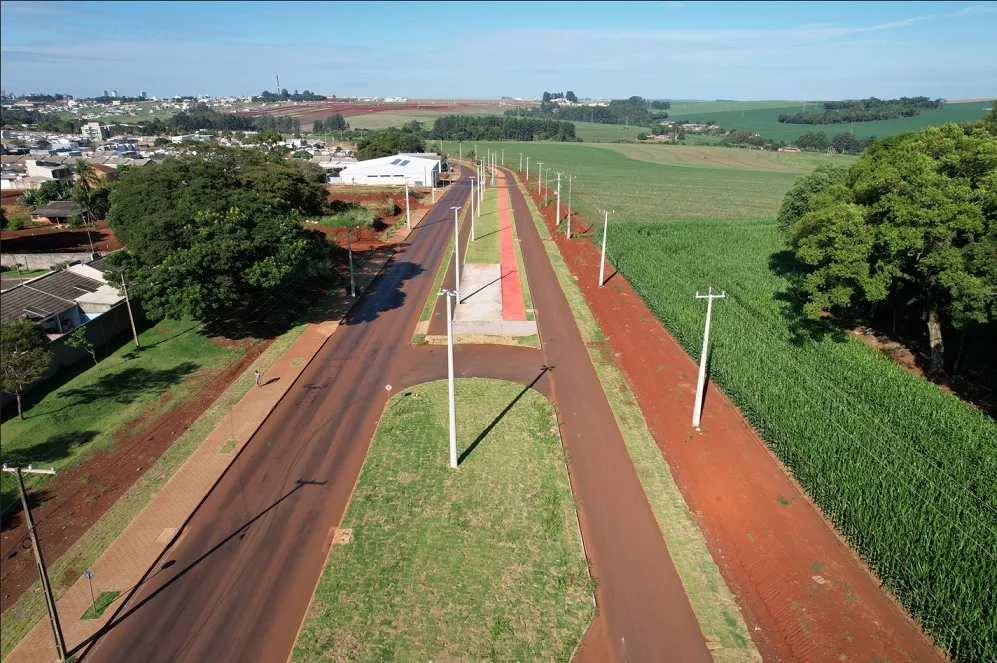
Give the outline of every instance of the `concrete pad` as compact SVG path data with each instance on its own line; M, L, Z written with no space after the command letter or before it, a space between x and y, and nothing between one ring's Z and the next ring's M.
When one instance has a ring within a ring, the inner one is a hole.
M457 304L454 314L455 325L458 321L502 321L502 310L501 268L499 264L478 264L472 263L464 265L461 271L461 302Z
M455 320L453 324L454 334L506 335L511 336L521 336L534 335L538 333L537 326L534 321L504 321L500 320L490 321L459 321Z

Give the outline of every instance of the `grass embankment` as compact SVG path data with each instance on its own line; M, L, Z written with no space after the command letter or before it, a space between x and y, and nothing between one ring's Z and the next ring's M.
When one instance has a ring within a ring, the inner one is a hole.
M592 585L581 548L571 493L553 407L544 397L520 384L485 379L464 379L456 381L459 470L448 468L446 380L410 388L390 401L379 425L341 527L353 530L351 543L333 546L292 655L295 661L569 660L593 614Z
M720 663L740 663L760 661L760 656L751 640L737 604L723 579L655 441L648 428L640 408L622 373L602 347L606 341L582 293L553 241L544 241L544 245L607 398L659 527L664 537L694 612L706 638L721 647L711 649L714 660ZM551 238L531 199L526 197L541 238L547 240Z
M692 295L710 285L728 295L713 306L711 377L725 390L824 512L907 608L957 660L976 661L997 650L997 632L991 597L997 584L997 530L997 422L846 333L799 317L788 279L779 272L789 264L784 241L773 219L611 224L607 256L693 358L699 355L705 306Z
M137 351L130 339L116 339L120 347L104 358L97 347L100 365L90 367L45 394L45 384L35 390L42 393L38 401L26 404L25 420L20 420L15 413L0 426L3 439L2 460L11 465L53 466L58 470L78 464L94 451L109 448L122 427L150 407L150 402L169 390L169 396L153 406L156 413L167 411L185 402L201 385L200 381L187 378L226 365L243 353L239 348L224 349L200 333L202 325L194 321L163 320L139 335L143 348ZM1 476L4 508L17 498L16 480L6 473ZM27 488L32 491L47 482L50 478L32 475L24 477Z
M5 267L2 272L3 276L10 279L30 279L47 274L53 270L45 269L27 270L23 269L19 270L13 267L9 268Z
M81 573L93 563L147 504L242 397L255 383L252 372L254 368L265 374L302 333L314 316L329 301L326 297L321 299L302 315L302 321L277 338L179 438L125 493L110 509L57 560L48 559L50 580L57 600L75 583ZM41 585L36 581L13 606L4 612L0 625L0 659L5 658L16 645L46 613L44 600L38 589ZM157 333L152 329L139 337L145 343L154 341L145 335ZM4 444L8 440L4 429Z

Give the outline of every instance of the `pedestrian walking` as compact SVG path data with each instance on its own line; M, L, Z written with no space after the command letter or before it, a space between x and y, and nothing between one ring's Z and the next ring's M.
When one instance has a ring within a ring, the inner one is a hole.
M262 386L262 378L261 374L258 370L254 370L255 380L256 384L258 387Z

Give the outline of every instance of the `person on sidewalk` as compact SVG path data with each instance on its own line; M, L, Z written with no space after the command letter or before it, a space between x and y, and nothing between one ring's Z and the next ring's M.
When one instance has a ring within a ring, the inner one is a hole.
M261 374L258 370L254 370L255 381L257 386L258 387L262 386L262 378Z

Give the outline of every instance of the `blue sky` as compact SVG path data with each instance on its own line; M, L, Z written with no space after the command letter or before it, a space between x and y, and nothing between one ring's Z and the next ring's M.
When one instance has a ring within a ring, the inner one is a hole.
M394 3L132 2L0 2L0 84L7 91L63 92L88 97L113 88L124 94L250 94L273 88L278 73L283 87L343 96L360 95L459 98L536 97L544 90L572 90L582 97L621 97L635 94L650 98L703 99L825 99L919 95L953 99L997 96L997 2L761 3L735 2Z

